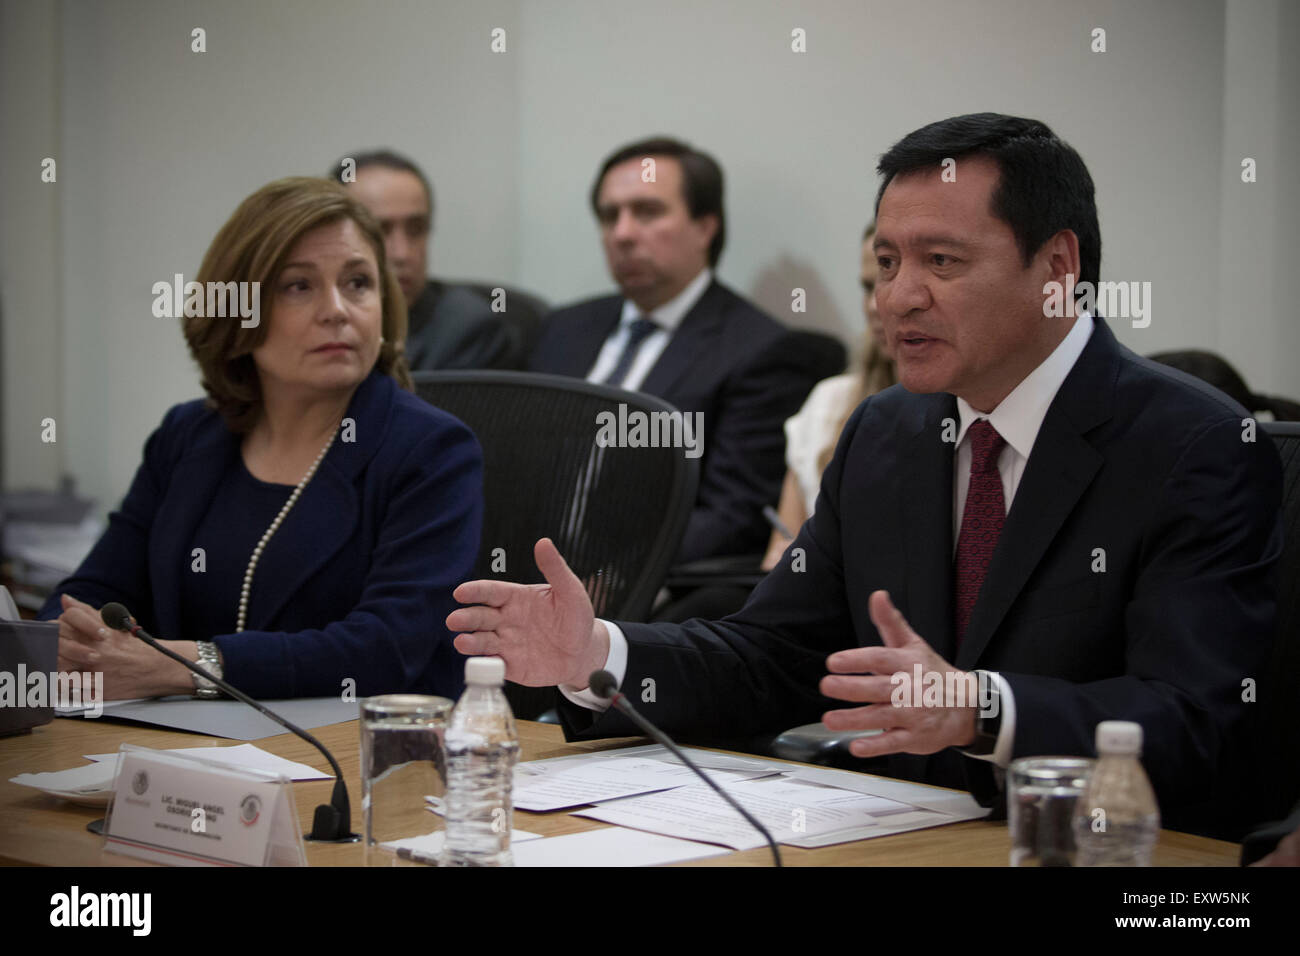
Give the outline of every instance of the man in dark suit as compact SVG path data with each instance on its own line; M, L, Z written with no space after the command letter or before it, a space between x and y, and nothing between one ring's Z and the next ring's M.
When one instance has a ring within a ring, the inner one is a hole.
M376 219L384 233L387 257L402 289L408 308L408 330L405 353L412 370L521 369L526 359L526 343L522 327L508 321L504 313L494 313L491 303L472 288L427 277L428 246L433 224L434 203L432 187L424 173L409 160L388 150L352 155L350 167L340 160L330 175L337 180L350 169L356 176L349 186Z
M462 584L455 598L485 605L454 612L448 620L461 652L503 655L512 681L562 686L567 733L602 736L635 731L585 689L590 671L607 667L654 721L687 734L731 737L777 730L821 717L830 729L880 730L851 744L855 756L886 758L879 770L994 797L996 768L1027 754L1093 754L1095 725L1106 718L1138 721L1145 733L1144 761L1169 825L1191 824L1244 709L1242 683L1259 673L1273 626L1276 562L1281 549L1279 460L1271 441L1256 437L1243 408L1193 379L1140 358L1118 344L1103 319L1075 311L1072 296L1058 318L1046 306L1047 291L1098 278L1101 246L1092 183L1080 156L1038 121L979 113L934 123L905 137L883 157L877 209L878 307L895 351L901 385L867 399L848 421L824 478L814 514L741 612L718 622L648 625L593 622L585 594L548 540L535 553L552 588L532 591L497 581ZM956 690L977 674L999 706L950 692L918 701L907 687L916 671Z
M703 413L703 452L698 494L678 556L682 560L761 551L770 531L763 514L763 506L776 504L784 471L784 420L796 412L821 373L811 367L797 340L781 325L712 277L725 241L722 170L711 157L675 140L659 138L629 144L606 159L594 183L590 200L600 225L606 263L621 292L561 309L547 319L529 362L529 370L580 377L658 396L689 415Z

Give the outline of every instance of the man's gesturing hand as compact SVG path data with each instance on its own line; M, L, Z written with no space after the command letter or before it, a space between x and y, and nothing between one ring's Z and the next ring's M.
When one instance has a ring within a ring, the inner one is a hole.
M589 673L604 666L608 654L609 638L604 625L594 621L593 609L586 591L548 537L538 540L533 553L547 584L526 585L490 580L463 582L452 594L462 604L477 605L456 610L445 620L449 629L460 633L455 639L455 647L463 654L500 656L506 661L506 678L528 686L570 685L579 688L587 687Z
M851 742L850 751L857 757L872 757L897 752L928 754L953 746L969 745L974 739L977 704L975 675L961 672L941 658L908 624L884 591L875 591L869 598L869 613L885 645L851 649L832 654L826 663L831 673L820 682L820 691L828 697L870 704L864 707L829 711L823 716L824 725L833 730L881 729L883 733ZM946 699L942 707L895 707L891 702L891 675L902 671L911 683L917 663L923 675L937 673L946 687L956 687L958 680L967 682L968 693L961 707ZM950 671L958 676L950 682L944 675Z

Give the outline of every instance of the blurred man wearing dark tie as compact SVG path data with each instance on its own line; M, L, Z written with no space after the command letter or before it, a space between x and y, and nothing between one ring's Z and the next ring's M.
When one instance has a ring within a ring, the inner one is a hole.
M809 367L784 327L714 278L726 236L722 171L711 157L672 139L658 138L630 144L606 158L590 194L610 272L621 293L560 309L547 319L529 364L530 370L580 377L658 396L687 413L703 413L703 452L698 495L678 557L686 561L712 556L761 552L770 530L761 510L777 501L784 470L784 420L797 411L813 384L830 371Z
M352 155L356 176L355 183L346 184L379 223L384 235L387 256L404 294L408 310L407 360L412 370L496 369L521 369L526 357L525 343L518 330L492 309L488 300L468 287L435 280L427 276L428 250L434 216L433 190L425 174L408 159L387 150ZM334 167L331 178L339 179L342 162Z

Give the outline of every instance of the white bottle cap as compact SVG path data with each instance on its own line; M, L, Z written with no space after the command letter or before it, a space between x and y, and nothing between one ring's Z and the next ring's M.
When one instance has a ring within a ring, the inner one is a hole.
M466 683L472 685L480 685L501 686L505 678L505 663L503 659L498 657L476 656L468 659L466 663L465 674Z
M1112 720L1099 723L1096 729L1096 747L1098 755L1110 754L1119 755L1138 755L1142 752L1143 732L1141 725L1135 722Z

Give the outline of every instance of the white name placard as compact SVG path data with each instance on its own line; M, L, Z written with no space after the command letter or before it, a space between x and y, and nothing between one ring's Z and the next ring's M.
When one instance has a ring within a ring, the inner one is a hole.
M286 776L216 764L199 757L171 753L123 744L119 753L113 799L105 828L106 850L170 865L189 866L306 866L306 861L290 781Z

